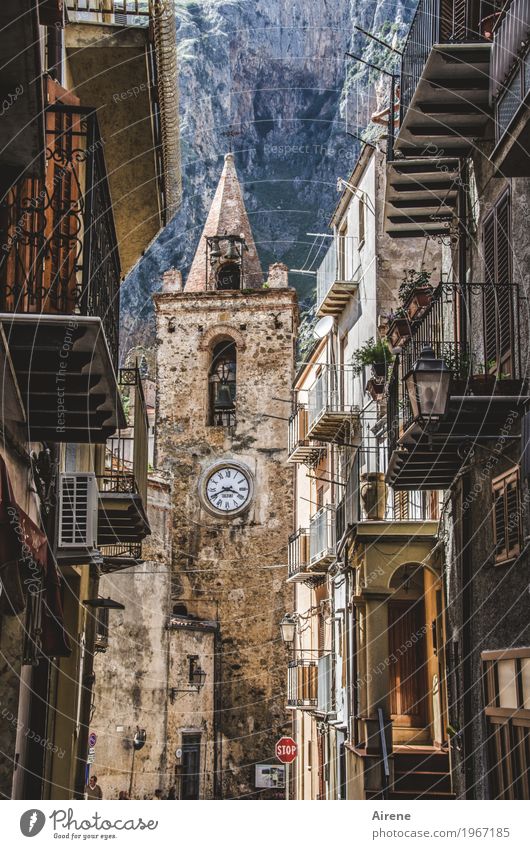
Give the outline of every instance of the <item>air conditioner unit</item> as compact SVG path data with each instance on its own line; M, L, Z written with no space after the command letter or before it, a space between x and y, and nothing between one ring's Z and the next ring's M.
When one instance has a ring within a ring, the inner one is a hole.
M59 477L59 511L58 548L69 550L95 549L97 545L98 490L96 476L92 473L79 472L77 473L61 473Z

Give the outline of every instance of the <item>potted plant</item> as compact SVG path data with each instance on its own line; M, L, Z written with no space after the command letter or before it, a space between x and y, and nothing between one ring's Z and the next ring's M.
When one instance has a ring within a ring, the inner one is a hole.
M424 270L418 271L412 269L408 269L399 290L399 296L410 320L418 319L427 309L430 305L432 298L433 288L430 282L432 272L428 272Z
M476 367L477 371L473 367L470 381L471 389L473 394L479 396L489 396L494 394L495 385L497 378L496 374L491 372L495 365L495 360L489 360L485 363L478 363Z
M387 341L379 338L376 342L372 337L354 352L352 359L353 372L357 377L366 366L370 367L373 379L384 383L386 379L388 365L392 362L393 357L388 347Z
M387 331L387 336L391 346L395 348L403 346L411 335L411 329L407 311L402 307L388 315L389 325Z
M518 397L522 394L524 384L524 380L515 378L506 374L500 373L494 388L494 394L503 396Z

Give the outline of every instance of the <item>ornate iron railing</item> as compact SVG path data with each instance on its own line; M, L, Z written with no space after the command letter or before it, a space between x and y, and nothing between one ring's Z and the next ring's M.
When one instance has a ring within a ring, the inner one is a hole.
M452 372L451 393L455 395L476 394L476 381L492 383L492 393L509 385L503 381L518 381L522 379L520 325L523 302L516 284L487 282L483 283L440 283L434 291L431 303L421 318L411 323L411 335L396 359L389 381L387 413L389 451L394 450L400 435L412 423L413 417L409 399L404 384L404 379L426 345L431 346L438 358L442 358ZM514 394L508 391L501 391L497 394ZM528 322L526 309L524 313Z
M287 694L287 703L289 707L306 708L313 708L317 706L318 692L318 662L305 659L298 659L289 662L288 669Z
M95 112L77 107L54 105L46 110L46 169L44 177L20 178L4 196L0 210L0 311L5 312L98 316L102 319L113 362L117 368L118 346L120 268L111 199L108 186L103 147Z
M475 42L484 40L479 33L479 23L481 15L477 8L479 4L474 4L464 0L420 0L403 50L401 68L401 123L410 103L432 48L436 44Z

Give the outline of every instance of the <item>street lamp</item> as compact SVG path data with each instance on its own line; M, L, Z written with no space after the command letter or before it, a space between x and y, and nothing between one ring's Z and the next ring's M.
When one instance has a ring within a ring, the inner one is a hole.
M291 643L294 641L297 622L296 617L292 614L285 614L280 623L280 630L282 639L284 643Z
M451 371L443 359L437 359L433 349L430 345L425 345L422 349L419 357L404 378L411 405L414 418L421 421L437 423L443 418L446 412L449 398L449 387L451 376Z

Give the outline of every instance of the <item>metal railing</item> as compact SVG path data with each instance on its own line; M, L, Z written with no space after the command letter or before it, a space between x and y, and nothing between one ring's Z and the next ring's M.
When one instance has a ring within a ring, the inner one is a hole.
M306 406L298 405L295 410L291 415L289 419L288 438L288 455L290 456L299 445L304 445L308 443L307 431L308 429L308 411Z
M148 26L151 10L152 0L67 0L67 7L71 21L80 23L84 22L102 24L134 26Z
M313 517L310 522L309 536L310 552L310 564L313 565L324 559L333 557L335 554L335 545L336 541L335 532L335 507L332 505L326 505L319 510Z
M148 423L147 410L139 367L120 368L120 387L129 387L125 405L129 408L130 425L125 432L120 430L106 442L105 472L98 477L100 492L123 492L140 493L145 507L147 502L148 452Z
M433 347L436 357L444 359L452 374L451 392L457 396L472 393L474 379L487 380L502 388L502 382L508 379L519 381L522 377L521 358L520 323L523 303L516 284L487 282L483 283L440 283L435 290L430 306L420 319L411 324L411 336L395 360L388 386L388 399L387 414L389 451L394 450L399 436L413 421L411 405L403 380L418 358L425 345Z
M0 312L100 316L114 364L117 368L118 349L120 266L113 214L101 137L95 112L79 107L53 105L46 110L46 172L44 177L20 178L5 195L0 208Z
M530 58L529 40L530 36L530 0L515 0L500 13L495 29L491 60L490 91L492 99L495 103L496 142L500 141L530 90L530 74L527 69Z
M401 67L401 124L408 108L432 48L436 44L471 42L475 43L484 40L478 33L480 16L477 8L479 4L474 4L464 0L420 0L407 37L403 51Z
M301 659L289 661L288 670L287 693L287 703L289 707L308 708L313 708L317 706L318 690L318 666L316 661Z
M306 572L309 564L310 556L309 533L308 529L301 528L290 536L288 547L288 577L291 578L299 574Z
M354 381L355 373L352 366L346 366L324 365L318 377L308 393L308 428L311 429L312 425L325 413L341 413L348 415L354 412Z
M332 238L331 244L317 270L316 276L317 280L317 310L318 310L332 286L337 282L354 284L359 277L361 272L359 249L359 243L357 238L343 235L337 235Z

